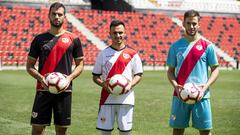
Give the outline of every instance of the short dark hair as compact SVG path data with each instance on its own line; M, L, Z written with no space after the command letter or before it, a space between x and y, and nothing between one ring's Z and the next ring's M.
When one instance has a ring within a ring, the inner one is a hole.
M60 2L56 2L52 4L51 5L49 9L49 14L52 8L55 8L57 9L61 7L64 9L64 16L66 14L66 10L65 6L61 3Z
M198 11L194 10L189 10L185 12L184 15L184 20L188 17L196 17L197 16L198 17L198 21L200 21L200 15Z
M115 27L119 25L123 25L125 28L125 25L123 21L117 20L113 20L110 25L110 29L113 27Z

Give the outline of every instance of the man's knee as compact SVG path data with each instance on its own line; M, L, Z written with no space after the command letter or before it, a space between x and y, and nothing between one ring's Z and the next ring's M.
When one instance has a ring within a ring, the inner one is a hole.
M56 135L66 135L67 127L63 127L55 126Z
M42 135L44 133L45 127L45 126L32 125L32 135Z
M184 130L186 129L182 128L184 129L178 129L174 128L173 131L173 135L183 135L184 134Z
M211 135L211 131L209 130L201 130L199 131L200 135Z

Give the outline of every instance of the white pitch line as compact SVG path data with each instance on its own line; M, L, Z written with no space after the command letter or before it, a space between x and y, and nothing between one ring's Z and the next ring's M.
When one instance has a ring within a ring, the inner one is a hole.
M0 118L0 123L7 123L8 126L15 128L23 128L30 127L30 124L27 124L25 123L12 120L1 117Z
M6 126L11 128L12 130L17 129L24 128L28 128L29 130L29 134L31 131L31 127L30 123L28 124L26 123L13 120L4 118L2 117L0 117L0 123ZM55 133L55 130L51 130L47 128L46 129L45 133L46 132L51 133ZM13 131L16 132L16 131L17 130Z

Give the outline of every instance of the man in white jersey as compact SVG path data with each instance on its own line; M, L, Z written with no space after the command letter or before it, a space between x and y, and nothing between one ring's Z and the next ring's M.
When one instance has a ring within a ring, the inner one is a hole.
M132 128L133 113L134 101L134 94L133 87L140 82L143 71L141 59L140 58L136 51L132 49L125 45L124 41L126 36L125 31L125 26L123 22L118 20L113 20L110 25L110 36L113 44L101 51L96 59L96 62L92 72L93 76L93 81L98 85L102 87L98 117L97 122L97 127L100 131L101 135L111 135L111 133L114 128L114 122L116 118L120 135L129 135ZM129 81L129 83L122 95L112 95L110 89L108 89L106 80L110 78L116 74L121 74L125 76Z

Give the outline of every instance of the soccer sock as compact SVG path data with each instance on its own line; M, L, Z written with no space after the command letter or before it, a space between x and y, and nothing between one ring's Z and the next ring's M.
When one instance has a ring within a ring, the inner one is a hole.
M101 133L101 135L111 135L111 131L100 131Z
M119 135L130 135L130 131L126 132L123 132L119 131Z

